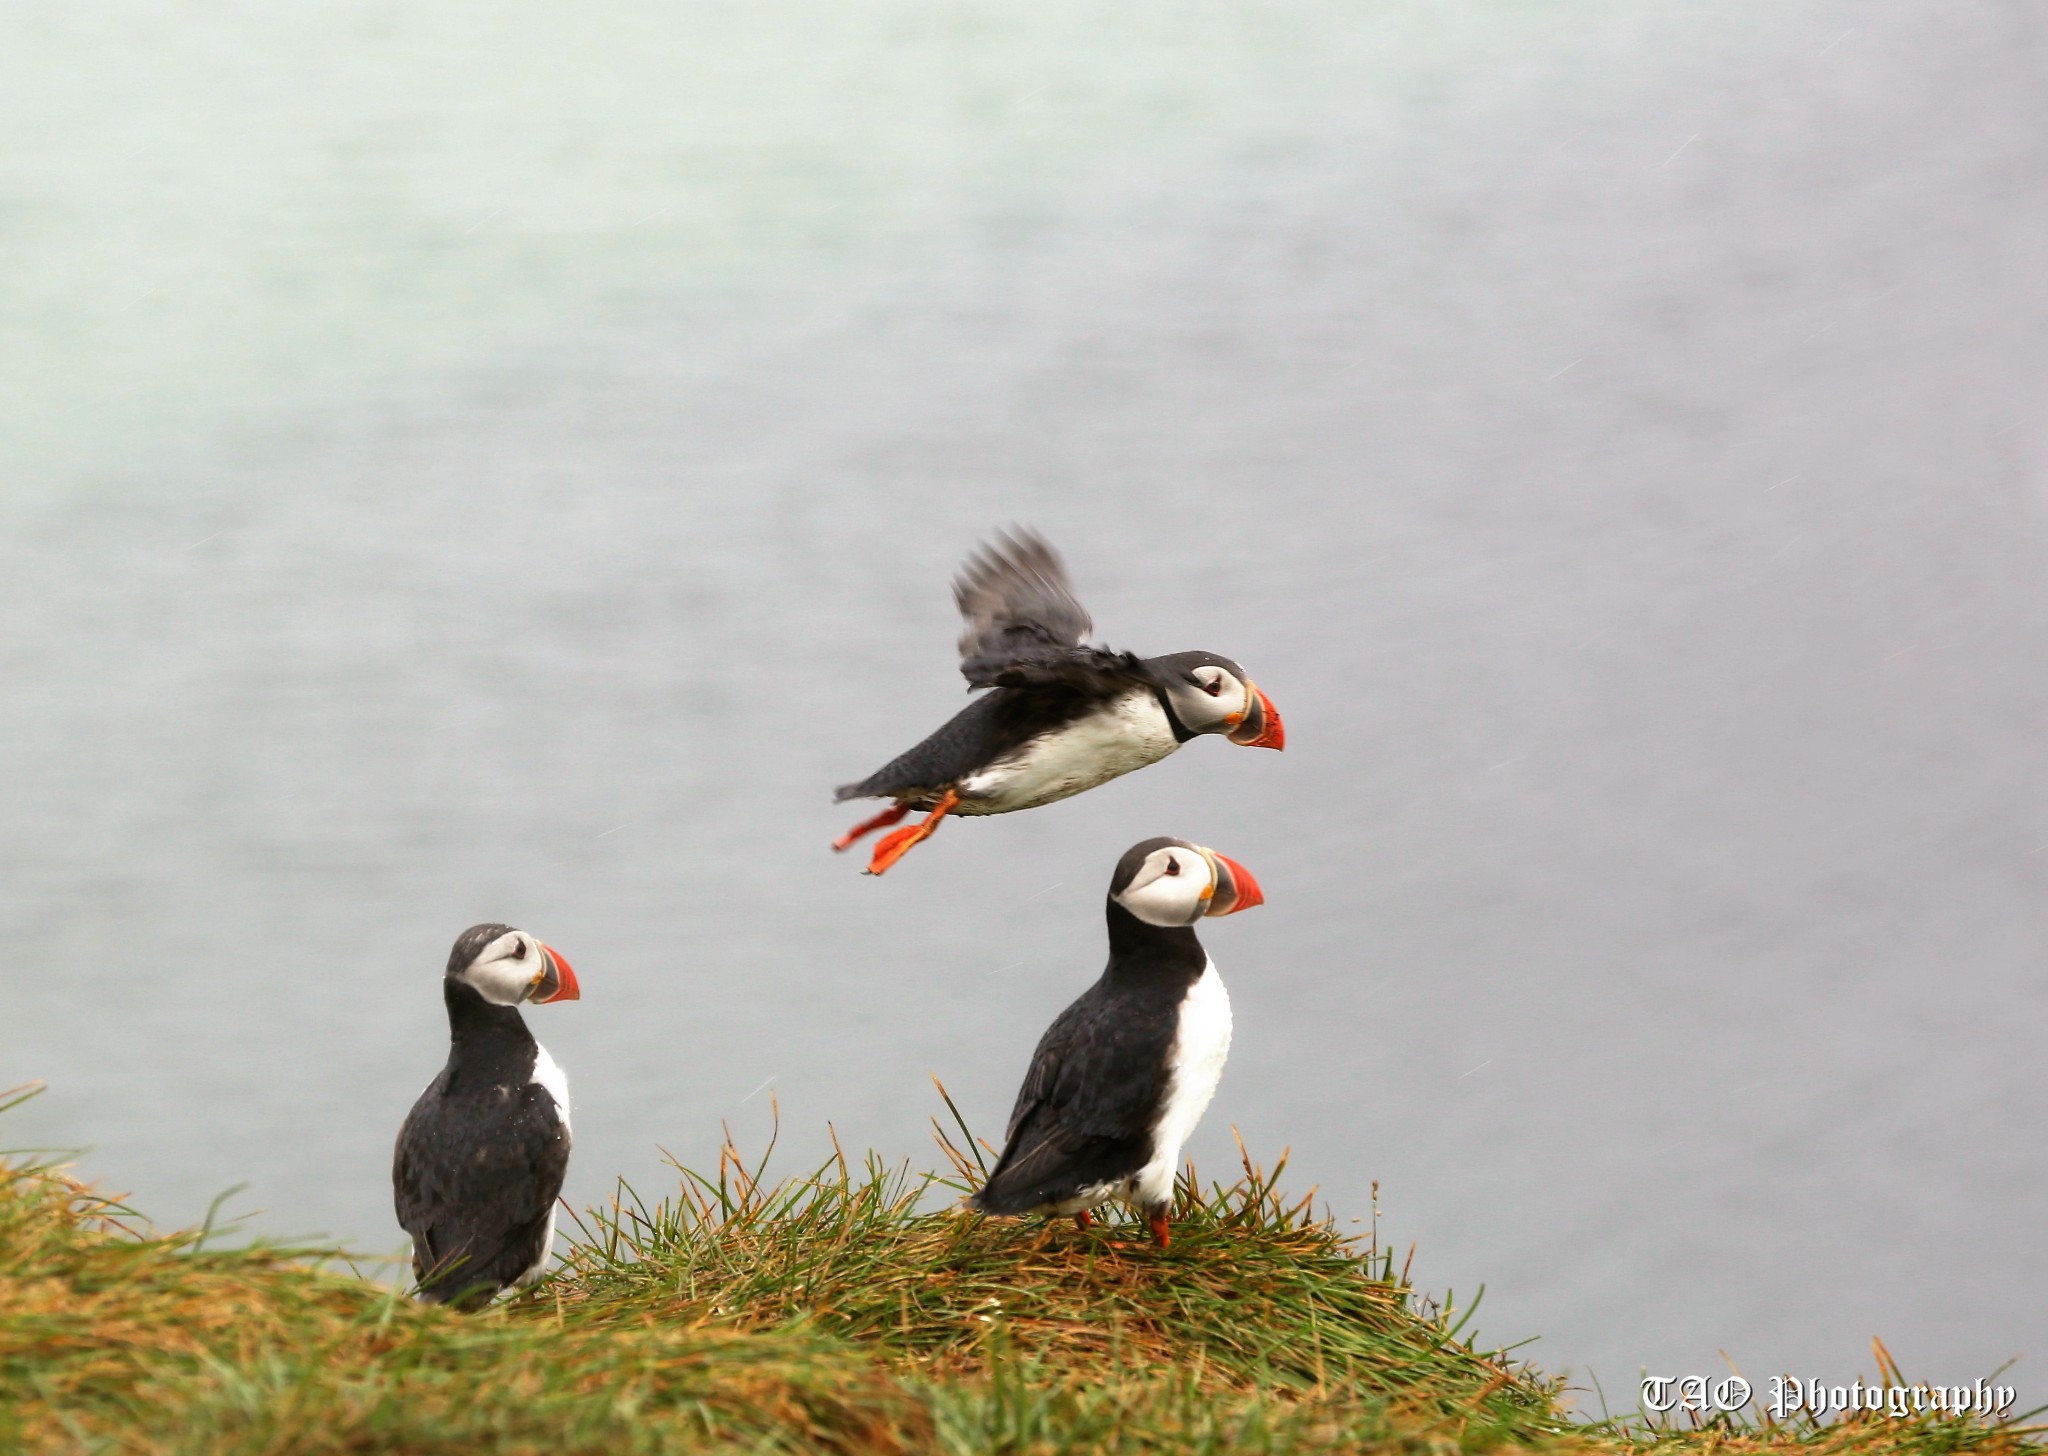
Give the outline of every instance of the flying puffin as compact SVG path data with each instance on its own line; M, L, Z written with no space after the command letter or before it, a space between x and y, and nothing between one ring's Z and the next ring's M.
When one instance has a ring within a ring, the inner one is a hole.
M958 645L969 690L990 689L920 743L862 781L838 788L835 803L858 798L893 798L894 806L852 828L833 844L838 852L917 809L929 816L878 840L867 873L880 875L934 830L947 814L990 815L1031 808L1063 799L1164 758L1193 736L1215 733L1243 746L1283 748L1281 716L1236 662L1213 653L1192 650L1148 659L1089 645L1091 618L1073 594L1063 563L1049 543L1032 531L1006 532L967 560L952 587L966 625Z
M1259 886L1243 865L1179 838L1152 838L1123 854L1110 881L1107 910L1110 957L1102 977L1056 1019L1039 1043L1010 1117L1003 1153L969 1205L990 1214L1071 1213L1080 1229L1090 1227L1089 1209L1119 1198L1145 1214L1158 1247L1168 1247L1168 1219L1181 1150L1212 1097L1226 1060L1232 1025L1228 994L1191 926L1205 916L1224 916L1264 903Z
M579 985L567 959L526 932L494 923L472 926L454 942L442 984L452 1037L448 1062L415 1103L399 1132L392 1167L397 1220L412 1237L414 1270L422 1300L478 1309L506 1287L539 1279L551 1249L558 1198L571 1148L567 1080L561 1069L529 1033L516 1006L578 999Z

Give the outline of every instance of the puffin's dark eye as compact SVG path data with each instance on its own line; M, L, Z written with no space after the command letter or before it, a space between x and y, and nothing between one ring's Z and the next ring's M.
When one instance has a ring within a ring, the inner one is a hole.
M1204 682L1201 684L1206 692L1212 696L1220 695L1223 680L1219 677Z
M523 959L526 953L526 944L522 941L515 941L512 946L510 953L513 959Z
M1180 866L1176 859L1169 858L1164 873L1169 876L1177 876L1180 872Z

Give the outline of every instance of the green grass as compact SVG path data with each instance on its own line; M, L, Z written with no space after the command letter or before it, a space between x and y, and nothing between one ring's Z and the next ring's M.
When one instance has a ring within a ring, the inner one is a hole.
M838 1158L809 1176L773 1182L729 1148L712 1176L684 1171L670 1196L651 1205L629 1190L577 1221L561 1270L531 1293L466 1317L357 1277L334 1255L282 1247L209 1248L204 1230L164 1234L52 1166L0 1164L0 1450L144 1453L627 1453L714 1450L956 1453L1460 1451L2040 1452L2039 1429L1932 1418L1656 1430L1620 1422L1573 1424L1556 1380L1472 1341L1457 1315L1416 1296L1389 1250L1349 1242L1248 1158L1232 1182L1180 1185L1171 1250L1151 1249L1140 1225L1108 1221L1085 1235L1066 1224L989 1220L958 1211L957 1195L979 1175L972 1143L940 1141L950 1166L937 1175Z

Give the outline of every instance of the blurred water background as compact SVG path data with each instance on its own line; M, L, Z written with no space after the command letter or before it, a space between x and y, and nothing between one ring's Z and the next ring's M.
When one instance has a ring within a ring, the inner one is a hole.
M1431 1288L1488 1289L1479 1328L1632 1404L1638 1371L1851 1376L1880 1333L1914 1379L1967 1380L2018 1354L2021 1389L2046 1400L2048 781L2048 13L2026 0L998 3L128 4L0 7L0 1084L48 1079L0 1142L65 1146L164 1224L195 1220L231 1184L252 1229L393 1253L389 1141L446 1047L436 982L451 939L473 920L509 919L566 951L586 999L529 1016L574 1079L576 1203L714 1154L722 1121L758 1149L778 1101L787 1171L840 1140L928 1164L933 1073L993 1138L1039 1029L1101 966L1100 897L1120 850L1158 832L1210 843L1256 870L1269 906L1205 931L1238 1008L1234 1059L1192 1155L1227 1174L1233 1126L1349 1221L1371 1211ZM829 798L959 706L947 576L976 539L1017 520L1061 544L1104 641L1150 653L1204 646L1242 659L1286 715L1284 756L1200 741L1167 763L1045 812L953 825L879 883L825 846L854 816Z

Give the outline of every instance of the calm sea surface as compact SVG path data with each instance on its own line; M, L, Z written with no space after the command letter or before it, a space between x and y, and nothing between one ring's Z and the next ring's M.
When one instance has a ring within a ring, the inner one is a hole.
M1106 876L1126 845L1156 833L1196 838L1254 868L1268 907L1204 930L1239 1018L1232 1063L1192 1155L1227 1174L1232 1128L1350 1221L1371 1211L1432 1289L1488 1290L1479 1328L1632 1404L1638 1371L1852 1376L1880 1334L1913 1379L1967 1380L2018 1354L2022 1391L2048 1400L2048 973L2048 14L2026 0L1506 4L612 4L0 9L0 1084L48 1080L0 1142L83 1148L82 1167L167 1224L196 1220L223 1189L253 1229L391 1254L390 1138L446 1047L437 979L455 933L483 918L531 928L574 960L585 999L529 1015L575 1084L575 1202L713 1155L722 1122L758 1149L779 1103L786 1171L840 1140L928 1164L934 1074L993 1138L1039 1029L1100 970ZM1104 641L1150 653L1204 646L1242 659L1286 716L1284 756L1199 741L1165 764L1040 813L954 824L879 883L825 847L854 817L829 798L959 706L947 576L973 542L1006 521L1035 523L1063 547Z

